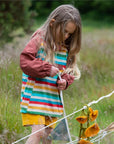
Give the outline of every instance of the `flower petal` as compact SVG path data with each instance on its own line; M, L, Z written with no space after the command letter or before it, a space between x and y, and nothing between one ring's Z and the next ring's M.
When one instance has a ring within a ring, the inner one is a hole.
M76 117L76 119L79 123L84 124L86 121L87 123L87 116L80 116Z
M81 139L78 143L79 144L94 144L89 141Z
M95 123L89 127L85 130L85 133L86 137L92 137L98 134L98 133L100 129L97 123Z

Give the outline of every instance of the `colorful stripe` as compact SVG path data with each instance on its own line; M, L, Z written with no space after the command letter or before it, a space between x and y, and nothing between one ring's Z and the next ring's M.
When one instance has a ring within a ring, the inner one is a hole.
M23 73L22 80L21 98L21 113L26 113L35 114L46 115L54 117L58 117L62 115L63 113L63 107L59 93L56 83L58 76L59 75L57 75L53 77L37 78L33 78ZM54 57L55 63L56 64L57 64L63 67L64 68L66 67L67 57L68 56L67 51L64 47L61 51L55 53L55 59ZM43 60L45 59L45 55L46 56L44 51L41 47L37 54L37 58L39 58Z

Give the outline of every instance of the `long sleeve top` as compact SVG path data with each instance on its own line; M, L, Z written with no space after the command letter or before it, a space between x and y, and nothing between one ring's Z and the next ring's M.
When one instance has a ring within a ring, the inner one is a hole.
M42 78L46 76L50 76L50 75L52 64L51 64L48 62L43 61L36 58L36 55L39 48L38 49L38 45L39 47L42 40L41 35L40 37L40 33L37 37L32 38L26 46L24 50L22 52L20 56L20 66L22 70L25 74L30 75L32 77L37 77ZM67 81L67 85L66 88L73 83L74 79L74 77L66 73L61 76L61 77Z
M40 34L38 34L29 41L25 48L22 52L20 56L20 66L23 72L22 82L21 97L21 113L37 114L55 117L58 117L62 115L63 113L63 105L61 101L60 94L59 89L58 91L57 85L58 75L53 76L55 77L50 77L51 67L52 69L52 64L44 60L43 56L45 56L44 49L41 48L41 44L43 41L43 40ZM68 55L67 50L66 48L62 47L60 51L57 51L56 55L54 55L55 61L54 61L57 67L61 70L66 67L67 59ZM67 85L66 88L73 82L74 78L74 77L66 73L61 76L61 77L67 81Z

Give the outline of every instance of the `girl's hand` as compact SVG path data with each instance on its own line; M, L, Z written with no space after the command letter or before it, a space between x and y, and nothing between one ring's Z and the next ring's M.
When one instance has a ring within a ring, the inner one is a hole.
M67 87L66 86L67 83L65 79L62 79L57 81L58 87L59 90L63 90Z
M56 75L59 71L59 69L57 67L53 66L52 65L50 76L52 77Z

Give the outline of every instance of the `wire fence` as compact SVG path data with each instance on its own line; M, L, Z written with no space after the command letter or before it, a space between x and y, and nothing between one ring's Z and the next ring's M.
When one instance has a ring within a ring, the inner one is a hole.
M84 109L86 109L88 105L89 106L90 106L97 103L105 98L107 98L111 96L114 92L113 90L112 92L107 95L101 97L97 100L93 100L93 101L87 104L87 106L83 106L82 108L76 111L75 111L72 113L68 115L67 115L64 117L58 120L57 121L46 126L30 134L12 143L13 144L15 144L33 135L41 131L42 130L43 130L56 123L61 121L62 120L67 118L83 110ZM98 135L98 138L92 140L95 141L96 139L96 141L101 139L105 137L107 135L111 133L110 131L110 133L108 132L106 133L105 131L102 136ZM69 143L66 144L72 144L78 140L74 140L76 141L72 141Z

